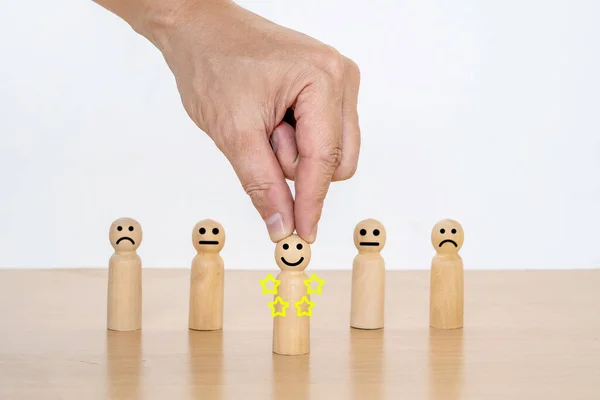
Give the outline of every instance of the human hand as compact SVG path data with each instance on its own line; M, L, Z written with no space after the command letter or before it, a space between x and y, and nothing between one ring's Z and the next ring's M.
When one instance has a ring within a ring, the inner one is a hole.
M168 1L144 0L146 4L144 28L137 30L152 41L161 51L176 80L184 107L191 118L209 136L228 159L246 192L266 224L272 241L280 240L296 231L301 238L310 243L314 242L324 201L331 181L345 180L353 175L357 166L360 143L357 104L360 77L357 65L331 47L312 38L269 21L227 0L172 0ZM283 122L287 109L293 109L295 124ZM295 181L295 202L285 178Z

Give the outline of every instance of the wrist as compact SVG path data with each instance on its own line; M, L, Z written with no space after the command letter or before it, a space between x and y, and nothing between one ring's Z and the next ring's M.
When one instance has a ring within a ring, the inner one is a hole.
M132 28L139 34L143 36L156 46L163 53L170 47L169 41L175 32L185 28L189 23L200 24L210 18L209 12L216 7L232 3L228 0L138 0L143 5L137 16L128 21Z

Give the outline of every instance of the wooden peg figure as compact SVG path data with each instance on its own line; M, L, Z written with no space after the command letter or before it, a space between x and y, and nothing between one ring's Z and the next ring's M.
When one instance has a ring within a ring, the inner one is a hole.
M225 232L221 224L211 219L207 219L196 223L192 235L193 244L198 253L193 259L191 269L189 309L189 330L222 330L223 322L224 292L224 262L219 253L223 248L225 243Z
M109 240L115 251L109 261L109 269L107 305L107 329L117 331L132 331L141 329L142 319L142 264L141 259L136 252L141 243L143 234L140 224L136 220L129 218L119 218L111 224L109 232Z
M463 273L463 262L461 257L458 253L464 243L464 232L462 227L457 221L446 219L437 223L432 230L431 240L437 254L433 257L430 276L430 327L441 329L455 329L463 327L464 290Z
M372 219L367 219L358 223L354 230L354 242L358 252L353 262L352 275L351 310L351 327L361 329L380 329L384 327L385 280L385 262L380 253L386 242L386 231L384 227L379 221Z
M278 242L275 249L275 256L276 262L281 271L276 278L280 283L273 300L277 300L279 296L283 302L287 303L285 310L285 316L277 315L273 317L273 352L282 355L300 355L309 353L310 345L310 316L298 314L306 311L307 304L303 303L303 297L307 297L305 302L311 301L304 281L309 279L304 271L310 262L311 256L311 250L309 244L294 234ZM300 306L300 310L297 308L296 303Z

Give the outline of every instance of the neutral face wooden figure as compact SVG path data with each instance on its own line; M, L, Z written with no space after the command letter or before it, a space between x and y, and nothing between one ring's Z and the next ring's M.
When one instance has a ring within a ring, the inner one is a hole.
M224 290L224 262L219 253L223 248L225 243L225 231L221 224L211 219L205 219L195 225L192 232L192 243L197 252L192 262L190 282L189 321L189 328L193 330L218 330L223 328Z
M380 253L386 243L386 231L382 223L374 219L366 219L356 225L353 236L358 253L354 260L352 270L351 315L350 327L361 329L381 329L384 325L385 291L385 262Z
M141 244L143 235L141 225L135 220L131 218L119 218L111 224L109 231L109 240L115 251L109 261L109 271L107 305L107 326L109 330L124 331L129 331L141 329L142 307L142 265L141 260L136 251Z
M437 223L432 230L431 241L436 253L432 261L430 280L430 327L440 329L455 329L463 327L464 304L464 271L462 258L458 253L464 243L464 232L460 223L451 219L446 219Z
M278 266L281 270L276 279L280 281L277 294L273 295L276 301L278 297L289 304L286 308L285 316L274 316L273 335L273 352L282 355L299 355L309 353L310 345L310 316L300 315L295 303L302 301L303 297L310 301L307 285L303 282L309 278L304 271L307 267L311 259L311 250L309 244L296 235L292 235L276 243L275 254L275 259Z

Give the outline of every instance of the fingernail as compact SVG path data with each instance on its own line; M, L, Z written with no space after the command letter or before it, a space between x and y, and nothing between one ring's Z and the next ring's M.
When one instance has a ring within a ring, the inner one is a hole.
M287 237L282 216L280 213L276 213L266 219L265 221L270 236L273 241L278 241Z
M277 131L274 131L270 138L270 144L273 151L276 152L277 150L278 139L277 138Z
M318 227L319 226L315 225L309 237L309 238L308 242L312 244L316 239Z

